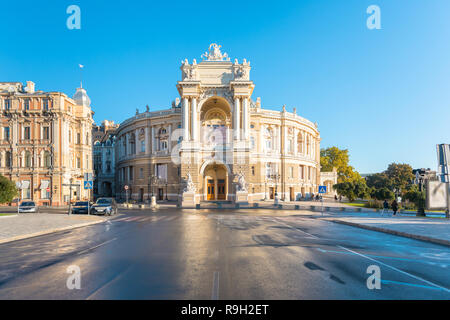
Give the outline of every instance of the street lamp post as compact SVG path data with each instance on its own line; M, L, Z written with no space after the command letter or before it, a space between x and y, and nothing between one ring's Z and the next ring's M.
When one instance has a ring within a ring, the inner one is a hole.
M165 182L166 186L166 192L165 199L167 202L168 198L168 182L167 178Z

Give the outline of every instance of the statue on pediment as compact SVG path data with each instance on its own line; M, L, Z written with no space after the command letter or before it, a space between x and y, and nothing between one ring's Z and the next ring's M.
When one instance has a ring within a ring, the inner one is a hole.
M208 61L229 61L230 59L227 53L222 53L220 49L222 45L217 45L216 43L212 43L209 47L208 51L201 55L202 58L207 60Z

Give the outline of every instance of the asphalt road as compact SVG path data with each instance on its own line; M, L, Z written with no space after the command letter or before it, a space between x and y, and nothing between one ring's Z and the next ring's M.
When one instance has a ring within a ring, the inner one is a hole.
M280 211L264 210L219 211L195 210L126 211L105 223L8 243L0 245L0 299L446 299L450 299L450 249L447 247L328 222L302 214L287 216ZM369 276L366 269L373 264L381 269L381 289L369 290L366 283ZM79 266L81 289L67 289L67 280L72 275L67 272L69 266Z

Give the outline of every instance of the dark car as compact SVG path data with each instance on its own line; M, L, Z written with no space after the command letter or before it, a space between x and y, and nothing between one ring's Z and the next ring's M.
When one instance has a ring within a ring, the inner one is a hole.
M23 201L19 206L19 213L27 213L31 212L35 213L39 211L38 207L36 206L35 202L31 201Z
M91 212L93 214L101 214L110 215L117 214L118 210L116 201L112 198L99 198L93 206L92 205Z
M76 214L80 214L84 213L86 214L88 213L89 203L88 201L79 201L75 203L72 208L72 213Z

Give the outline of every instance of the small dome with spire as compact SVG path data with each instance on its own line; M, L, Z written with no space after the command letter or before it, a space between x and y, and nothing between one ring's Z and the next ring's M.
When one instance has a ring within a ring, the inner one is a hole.
M83 106L90 107L91 102L89 97L87 94L85 89L81 87L82 88L77 88L77 89L73 97L73 100L75 100L76 104L79 105Z

